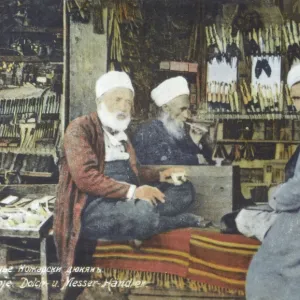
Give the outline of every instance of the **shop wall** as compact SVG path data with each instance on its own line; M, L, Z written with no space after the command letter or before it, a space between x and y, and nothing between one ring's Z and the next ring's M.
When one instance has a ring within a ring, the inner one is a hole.
M89 21L89 24L75 23L71 21L70 24L70 98L69 119L70 121L81 115L88 114L96 109L95 100L95 94L94 90L95 82L99 76L105 73L107 69L107 42L106 29L104 34L97 34L93 33L93 23ZM106 26L107 12L104 9L104 23Z

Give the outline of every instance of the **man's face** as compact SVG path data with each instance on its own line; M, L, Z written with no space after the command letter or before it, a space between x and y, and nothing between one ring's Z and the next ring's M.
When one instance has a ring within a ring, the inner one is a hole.
M134 98L133 93L130 89L124 88L116 88L107 92L103 95L102 100L106 106L108 111L113 114L116 114L116 118L121 121L131 116L131 112L133 105L133 100Z
M167 113L168 112L170 117L176 121L185 122L190 115L189 107L190 105L189 100L189 96L187 95L180 95L169 102L164 109Z
M300 82L298 83L297 83L291 87L291 92L290 90L291 97L293 100L296 108L298 112L299 110L300 112Z

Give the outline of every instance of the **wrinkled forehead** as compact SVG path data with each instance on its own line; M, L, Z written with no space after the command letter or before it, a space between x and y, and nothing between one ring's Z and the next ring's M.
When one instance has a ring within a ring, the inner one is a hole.
M299 98L300 100L300 82L299 82L295 84L291 87L290 93L292 98Z
M121 87L119 87L111 89L103 94L103 95L99 98L104 100L107 99L113 100L120 99L129 100L133 100L134 96L132 91L130 89Z
M180 95L173 99L168 103L170 105L168 106L179 108L188 107L190 106L189 97L188 95Z

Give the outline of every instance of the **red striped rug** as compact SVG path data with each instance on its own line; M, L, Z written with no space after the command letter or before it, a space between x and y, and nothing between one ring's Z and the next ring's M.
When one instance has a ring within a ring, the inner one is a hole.
M146 241L142 245L138 250L131 247L128 243L120 244L108 242L98 242L95 252L93 256L94 266L101 267L104 271L104 276L120 280L135 278L160 287L168 288L172 287L183 289L190 289L205 292L215 292L219 294L244 295L246 273L253 255L254 255L260 244L257 240L248 238L241 235L225 235L214 231L193 229L180 229L157 235Z

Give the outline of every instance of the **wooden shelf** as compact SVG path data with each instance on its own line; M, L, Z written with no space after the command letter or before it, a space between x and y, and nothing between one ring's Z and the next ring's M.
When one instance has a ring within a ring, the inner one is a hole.
M47 156L51 155L54 157L58 156L57 155L56 153L56 149L53 145L53 149L51 150L45 149L47 150L33 148L33 149L22 148L16 147L1 147L0 150L1 153L7 153L9 152L17 154L32 154L36 155Z
M243 169L247 169L264 168L265 165L271 165L269 164L276 165L284 165L288 162L287 158L286 160L274 160L276 159L268 160L261 160L255 159L257 160L250 161L243 159L239 161L235 161L231 164L234 166L238 166Z
M300 141L295 141L277 140L248 140L230 139L224 139L220 140L217 140L217 143L234 143L238 144L243 143L260 143L264 144L269 143L275 143L292 144L299 144L300 142Z
M44 27L26 26L17 26L10 30L10 32L23 33L61 33L62 35L63 31L63 28L51 27Z
M285 113L279 114L270 114L270 118L264 114L251 115L243 114L228 113L220 114L204 113L198 115L198 119L201 120L201 119L208 120L300 120L300 115L294 114L288 115L290 114Z
M52 177L53 173L45 172L39 172L25 171L21 171L20 174L22 176L33 177L48 178ZM6 172L2 171L0 172L0 176L4 176ZM12 173L15 171L11 171Z
M253 186L254 187L268 186L268 185L267 183L257 182L259 183L247 182L241 182L241 185L243 185L251 187Z
M188 74L192 74L196 75L198 73L194 71L193 72L191 71L184 71L178 70L162 69L158 69L159 72L172 72L181 73Z
M0 61L11 62L23 62L40 63L54 63L52 64L58 63L62 64L63 62L59 60L55 61L51 61L48 59L42 59L36 56L0 56Z

